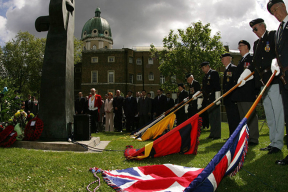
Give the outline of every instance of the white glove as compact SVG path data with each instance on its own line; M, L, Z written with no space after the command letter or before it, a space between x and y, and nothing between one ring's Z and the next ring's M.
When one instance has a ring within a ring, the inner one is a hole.
M215 99L217 99L221 96L221 92L220 91L216 91L215 94ZM216 102L216 105L220 105L221 101L222 100L220 100Z
M198 98L197 101L197 109L199 110L202 106L203 98Z
M188 108L189 104L187 104L184 106L185 110L186 115L188 112Z
M189 100L186 98L183 99L184 103L185 103Z
M193 100L196 100L198 97L202 96L202 93L201 94L199 94L200 93L200 91L198 91L192 96ZM198 95L197 98L196 95ZM198 94L199 94L199 95Z
M247 81L251 80L255 77L253 75L248 78L245 82L244 78L245 79L249 74L250 76L251 72L249 69L245 69L240 76L237 82L237 84L241 82L242 83L238 86L241 87L242 87L246 82Z
M276 59L273 59L271 63L271 70L273 74L275 70L276 72L277 70L276 75L277 77L280 73L280 68Z

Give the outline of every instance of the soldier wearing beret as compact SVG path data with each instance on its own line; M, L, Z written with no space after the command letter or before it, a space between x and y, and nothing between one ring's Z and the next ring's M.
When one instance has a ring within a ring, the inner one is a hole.
M183 107L176 112L177 120L177 125L179 125L188 119L186 118L188 117L184 107ZM178 97L179 103L180 103L189 96L187 91L186 91L183 83L179 83L181 84L178 84L179 95Z
M237 67L231 63L232 59L230 53L226 53L221 55L221 61L225 67L223 82L223 94L230 90L231 88L235 86L236 82L239 79L235 79L235 78ZM239 111L238 110L237 103L231 99L233 94L229 94L223 99L226 110L227 117L229 126L229 135L230 137L237 127L240 121Z
M195 80L192 74L187 74L186 77L187 82L189 86L189 99L191 99L195 93L201 89L199 82ZM196 114L197 113L199 108L201 108L201 106L197 104L198 99L197 99L195 100L194 100L189 103L188 112L188 118L189 118Z
M203 62L201 65L201 69L205 74L202 81L202 91L204 98L204 102L208 105L215 101L216 99L220 97L221 93L220 81L218 72L210 68L209 62ZM220 105L221 101L219 101L209 109L208 110L209 118L209 122L211 126L211 131L209 137L206 138L209 139L217 139L221 138L221 130L220 109Z
M285 4L282 0L269 0L267 7L268 11L280 22L280 24L275 36L275 47L277 62L273 63L272 63L271 67L272 73L276 70L281 72L279 73L277 72L281 81L279 82L284 108L284 117L286 124L286 132L287 134L288 112L288 83L287 85L288 79L288 53L287 55L288 49L288 15ZM281 161L276 161L277 164L288 164L288 156L287 156ZM287 140L287 144L288 146L288 142Z
M275 31L266 31L266 25L263 19L260 18L253 20L249 23L252 30L257 36L259 38L254 43L253 52L254 50L253 59L253 63L255 67L255 74L256 88L263 89L263 88L271 76L272 75L271 66L272 59L276 58L275 57ZM263 95L262 99L268 126L269 126L269 134L270 142L269 146L259 149L269 151L268 154L279 152L283 148L284 126L284 117L283 104L280 92L279 83L279 78L275 76L272 82Z
M253 72L255 68L253 64L252 63L252 57L249 52L250 48L250 43L244 40L240 40L238 44L238 48L242 57L237 66L236 74L235 78L238 79L236 83L241 83L238 88L235 89L232 96L233 101L237 102L238 110L240 115L240 119L243 119L253 104L256 98L256 94L255 83L254 77L252 76L245 81L245 77L246 77ZM260 142L258 142L259 136L258 123L258 119L256 115L256 111L254 110L248 119L247 122L249 129L249 144L252 145L256 145Z

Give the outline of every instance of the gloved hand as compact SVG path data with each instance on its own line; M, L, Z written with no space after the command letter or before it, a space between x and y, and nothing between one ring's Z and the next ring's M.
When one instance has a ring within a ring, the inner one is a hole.
M271 70L273 74L275 70L277 71L275 76L278 76L280 73L280 68L276 59L273 59L271 63Z
M198 98L197 101L197 109L199 110L202 106L203 98Z
M185 98L183 100L185 104L188 100L188 98Z
M246 83L246 81L252 80L254 77L253 75L251 76L246 80L244 80L247 76L251 74L251 71L249 69L245 69L240 76L237 82L237 84L241 82L242 83L238 86L241 87Z
M202 96L202 93L200 94L199 95L200 91L198 91L192 96L193 100L195 100L199 97ZM197 97L196 98L196 96L197 96Z
M215 99L217 99L221 96L221 92L220 91L216 91L215 94ZM221 100L220 100L216 102L216 105L220 105L221 104Z
M184 106L185 110L186 115L188 112L188 108L189 104L187 104Z

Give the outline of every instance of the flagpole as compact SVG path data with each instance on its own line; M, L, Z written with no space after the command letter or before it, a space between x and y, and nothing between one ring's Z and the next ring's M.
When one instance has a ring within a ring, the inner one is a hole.
M242 82L243 80L237 84L224 94L220 97L218 98L213 102L207 106L202 110L199 112L198 113L199 116L203 113L210 108L221 99L225 97L238 87ZM251 73L245 78L243 79L246 80L255 73L253 72Z

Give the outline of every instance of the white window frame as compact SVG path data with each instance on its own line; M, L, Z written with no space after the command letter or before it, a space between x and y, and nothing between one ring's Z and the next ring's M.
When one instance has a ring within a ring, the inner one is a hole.
M142 59L141 58L137 58L136 61L137 66L138 65L142 65Z
M129 63L133 64L133 57L129 57Z
M95 44L92 46L92 50L97 50L97 46Z
M153 64L153 58L148 58L148 64Z
M134 75L133 74L129 74L129 79L129 83L132 83L133 85L134 79ZM131 75L132 77L132 79L130 79ZM133 81L130 81L131 80Z
M114 70L110 70L108 71L107 72L107 82L110 83L115 83L115 71ZM109 75L112 74L113 74L113 82L110 82L109 79Z
M154 76L153 72L150 72L148 76L148 80L150 81L154 81Z
M160 84L164 84L165 82L165 76L161 74L160 75Z
M137 77L137 81L142 81L142 74L140 73L138 73L136 79Z
M98 83L98 71L94 70L92 70L91 73L91 83ZM96 82L94 81L93 80L93 73L96 73Z
M116 62L115 61L115 56L108 56L108 63Z
M98 63L98 57L91 57L91 63Z
M154 91L150 91L151 97L152 98L156 97L155 96Z

